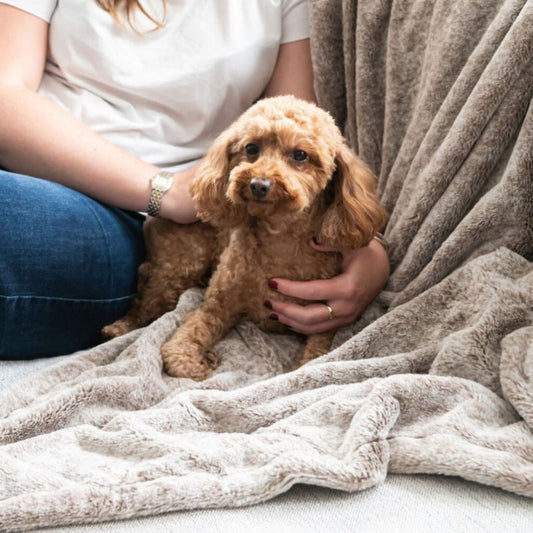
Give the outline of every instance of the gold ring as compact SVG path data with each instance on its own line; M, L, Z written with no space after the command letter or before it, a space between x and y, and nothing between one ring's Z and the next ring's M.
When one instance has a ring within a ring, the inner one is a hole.
M331 306L328 304L324 302L322 302L326 307L329 313L329 315L328 320L332 320L335 318L335 314Z

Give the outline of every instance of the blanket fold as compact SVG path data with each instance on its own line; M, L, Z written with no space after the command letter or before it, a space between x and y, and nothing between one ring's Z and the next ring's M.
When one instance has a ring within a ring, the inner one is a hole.
M38 527L99 521L190 509L251 505L272 498L299 482L348 491L362 490L386 481L387 472L454 475L533 498L533 262L533 68L533 2L522 0L487 0L483 3L454 0L312 0L312 48L318 99L335 117L356 150L377 172L379 190L391 216L386 229L393 268L389 285L355 325L337 333L333 351L294 372L288 372L299 346L295 336L266 334L247 322L238 325L214 348L222 363L211 378L201 383L164 375L158 350L187 312L202 301L201 289L187 290L174 310L148 326L55 365L0 394L0 531L25 531Z

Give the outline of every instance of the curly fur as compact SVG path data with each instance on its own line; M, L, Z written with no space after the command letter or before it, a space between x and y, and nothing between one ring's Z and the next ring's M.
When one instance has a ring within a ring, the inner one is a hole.
M297 280L327 279L339 273L342 254L317 252L309 244L311 237L336 250L351 249L367 245L385 221L385 214L375 195L374 178L370 170L348 147L330 115L313 104L290 96L282 96L260 100L215 140L189 189L202 222L184 227L162 219L149 219L144 226L149 260L139 268L139 295L126 317L103 329L105 337L114 337L146 324L174 307L181 293L188 288L201 283L213 269L203 305L186 316L183 323L161 349L165 369L170 375L201 379L208 377L216 365L216 356L209 351L237 321L247 318L266 331L284 332L283 325L268 318L270 313L263 303L269 299L291 299L269 288L268 280L276 276ZM334 332L309 336L299 356L297 366L327 352ZM255 196L250 185L253 178L268 179L271 185L265 197ZM252 142L259 147L258 155L248 155L246 148ZM304 150L307 154L306 161L296 161L294 150Z

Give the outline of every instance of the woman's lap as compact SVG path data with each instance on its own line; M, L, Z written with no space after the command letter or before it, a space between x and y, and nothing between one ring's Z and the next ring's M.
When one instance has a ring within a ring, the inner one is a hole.
M82 194L52 182L0 171L0 212L3 228L0 232L0 358L7 359L39 357L68 353L99 343L101 326L123 316L135 294L137 268L144 258L141 216L105 206Z

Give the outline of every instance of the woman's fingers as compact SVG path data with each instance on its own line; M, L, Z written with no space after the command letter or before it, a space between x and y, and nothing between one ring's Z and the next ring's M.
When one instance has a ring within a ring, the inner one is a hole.
M346 296L349 291L346 282L346 277L341 275L333 278L324 280L302 281L294 281L281 278L274 278L269 281L269 287L282 293L289 296L306 300L313 300L317 301L342 298Z
M358 304L353 292L353 288L346 283L350 278L344 274L326 280L294 281L281 278L274 278L269 281L270 288L288 296L311 302L306 305L300 305L291 301L283 301L273 298L264 304L272 310L271 319L276 320L301 333L308 334L324 332L353 322ZM328 309L327 305L331 307L332 315Z
M337 328L350 323L354 320L357 312L357 304L346 300L330 300L328 303L332 310L332 316L325 303L321 302L312 303L307 305L301 305L291 302L276 300L270 300L264 303L271 311L270 316L272 320L276 320L290 327L298 332L307 334L318 333Z
M283 323L288 323L288 321L301 324L311 325L328 320L329 316L328 310L324 304L316 303L303 306L290 302L286 302L275 300L273 300L267 305L278 318L283 317Z
M301 314L294 313L290 316L281 313L275 313L278 321L294 330L294 331L308 335L325 332L352 323L354 319L354 315L335 316L333 319L329 320L329 312L326 307L322 305L324 309L315 313L313 309L309 316L305 312L305 308L310 306L300 306L304 309Z

